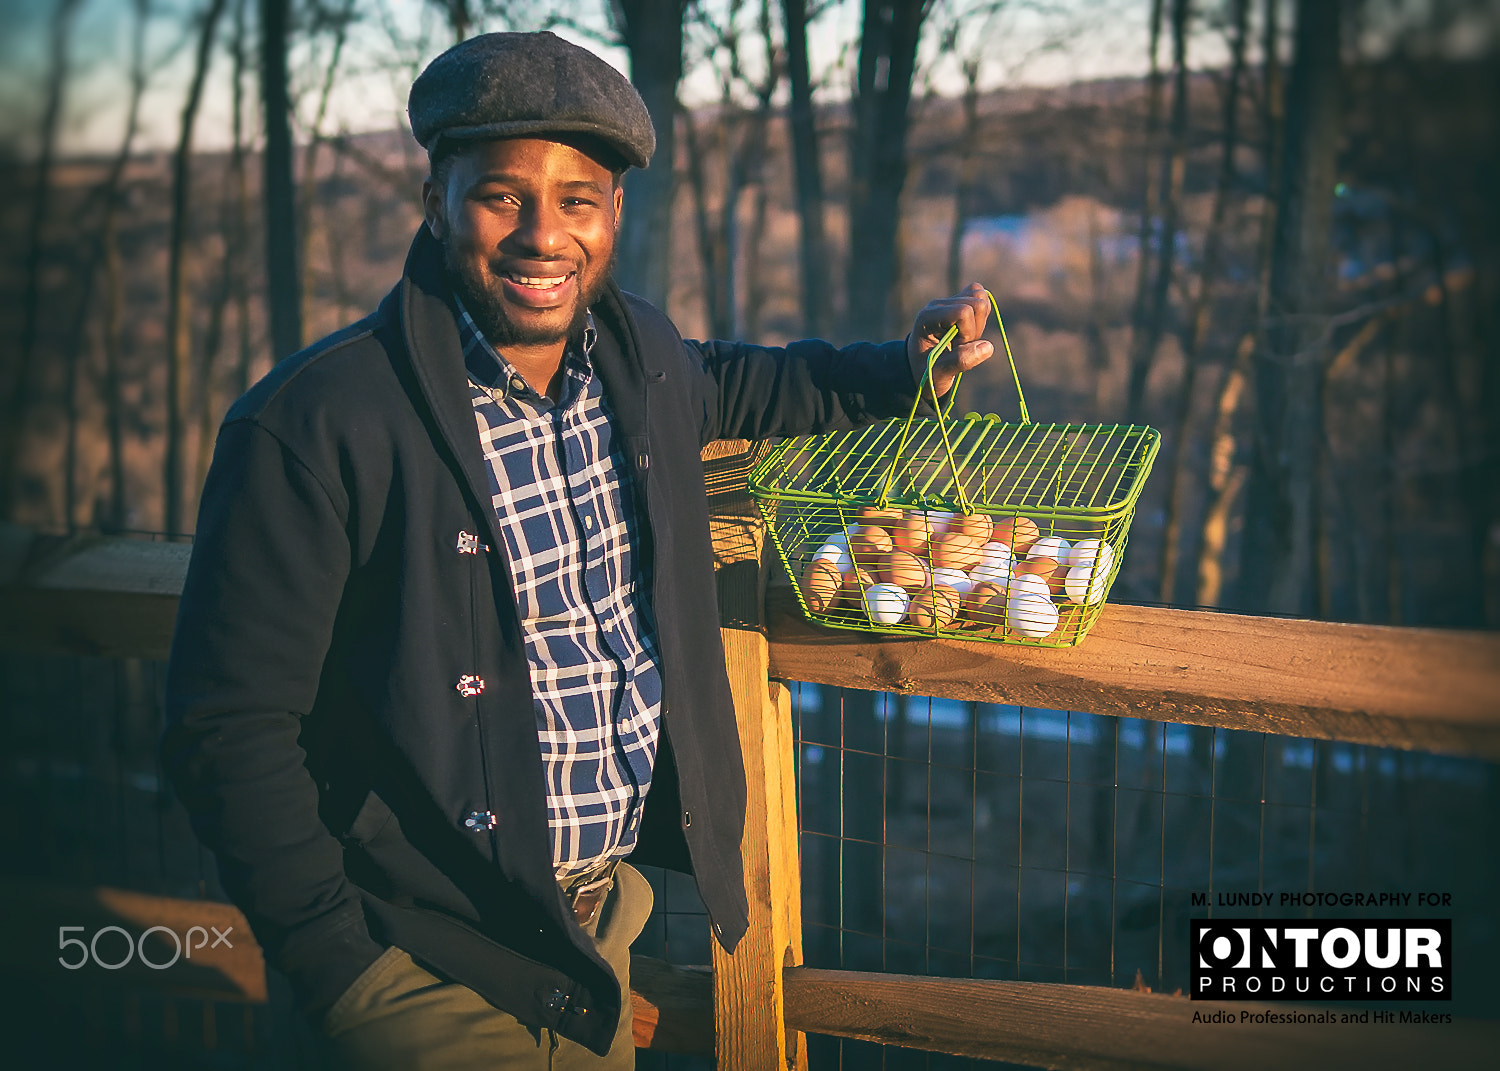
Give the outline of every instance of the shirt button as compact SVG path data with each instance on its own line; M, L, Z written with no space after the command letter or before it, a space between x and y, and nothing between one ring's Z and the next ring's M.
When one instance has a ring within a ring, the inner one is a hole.
M685 828L691 826L691 815L689 811L683 811L683 824Z
M509 388L512 393L524 393L527 389L527 384L523 376L518 373L513 373L509 380Z
M594 521L592 516L587 516L584 521L585 527L591 530L594 525Z

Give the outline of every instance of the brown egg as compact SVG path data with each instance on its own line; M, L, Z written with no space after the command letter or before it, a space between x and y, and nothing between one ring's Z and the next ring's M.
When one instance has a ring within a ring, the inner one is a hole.
M913 596L907 609L907 622L919 628L946 628L957 616L961 601L957 591L949 586L938 584L920 591Z
M843 577L836 565L829 561L819 559L811 562L803 575L802 592L809 610L815 613L825 612L834 601L843 582Z
M947 530L949 534L957 534L973 539L977 539L980 546L989 541L993 531L993 525L990 518L981 514L957 514L950 523Z
M905 515L902 510L895 508L887 508L883 509L875 506L865 506L858 511L857 520L863 524L889 527L897 524L903 520Z
M983 540L979 537L972 537L950 531L940 536L930 544L932 563L935 568L968 570L979 564L983 556Z
M884 528L870 525L855 528L849 534L849 543L852 555L856 563L873 567L877 561L893 549L892 535Z
M886 556L879 573L882 581L910 589L925 587L928 583L929 571L920 558L914 554L901 550L893 550Z
M864 612L864 591L875 582L874 575L862 568L856 567L843 576L843 583L837 594L837 605L853 610Z
M1019 557L1041 536L1038 527L1031 519L1023 517L998 519L994 524L992 534L993 540L1007 545Z
M999 586L989 582L982 582L962 598L960 627L975 629L993 629L1003 624L1006 600L1005 591Z
M1029 573L1039 576L1046 581L1053 596L1062 595L1069 567L1060 564L1057 560L1049 557L1039 557L1016 563L1012 572L1017 576Z
M935 526L923 512L915 511L905 515L901 522L896 525L892 532L895 547L912 554L920 554L924 552L929 541L935 533Z

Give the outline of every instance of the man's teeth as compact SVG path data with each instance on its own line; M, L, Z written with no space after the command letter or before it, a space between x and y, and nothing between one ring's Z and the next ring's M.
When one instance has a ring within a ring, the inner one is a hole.
M526 277L511 273L506 273L507 277L518 284L536 288L552 288L560 285L567 279L568 275L553 277Z

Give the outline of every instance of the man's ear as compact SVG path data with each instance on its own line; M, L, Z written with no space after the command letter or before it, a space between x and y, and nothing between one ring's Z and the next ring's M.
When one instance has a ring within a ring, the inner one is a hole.
M425 222L433 236L439 240L443 240L445 236L446 224L443 192L436 187L430 176L424 180L421 190Z
M616 229L618 229L622 216L623 196L623 189L621 185L616 185L613 192L614 208L614 220Z

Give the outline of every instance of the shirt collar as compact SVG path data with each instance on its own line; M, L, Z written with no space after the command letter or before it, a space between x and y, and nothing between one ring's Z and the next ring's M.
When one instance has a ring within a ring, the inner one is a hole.
M453 294L453 300L466 369L471 382L493 397L511 395L541 399L514 368L485 337L457 294ZM565 385L563 402L572 392L571 379L586 381L592 374L591 354L598 336L591 310L586 310L581 350L573 340L569 341L564 354Z

